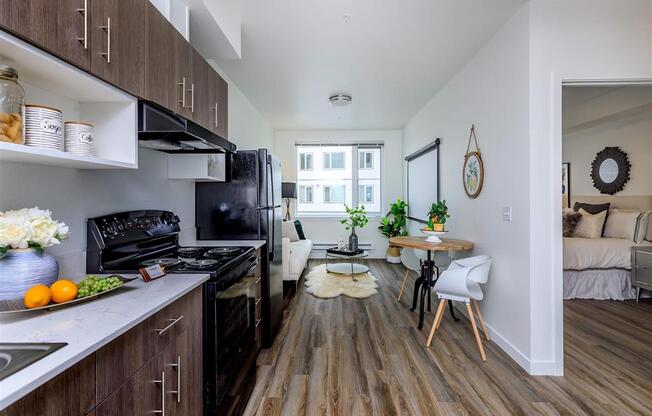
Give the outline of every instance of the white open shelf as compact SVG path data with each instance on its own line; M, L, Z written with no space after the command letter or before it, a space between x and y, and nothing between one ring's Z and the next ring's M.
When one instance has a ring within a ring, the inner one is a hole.
M25 90L25 104L39 104L57 108L63 112L64 121L83 121L94 125L94 157L78 156L56 150L36 148L29 146L0 142L0 161L25 163L84 169L137 168L138 154L137 119L137 99L130 95L12 36L0 30L0 62L15 67L19 75L19 82Z
M224 182L226 178L225 175L225 154L173 154L168 156L168 179L188 180L199 182Z

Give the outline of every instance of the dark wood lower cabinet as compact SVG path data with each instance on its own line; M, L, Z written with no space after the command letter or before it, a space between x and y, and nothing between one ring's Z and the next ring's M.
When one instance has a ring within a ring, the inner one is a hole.
M93 354L45 384L41 386L6 409L0 412L0 416L64 416L87 415L96 406L95 393L95 355Z
M82 416L153 415L165 408L165 416L201 416L203 400L202 343L202 287L198 287L152 316L66 371L0 412L0 416Z

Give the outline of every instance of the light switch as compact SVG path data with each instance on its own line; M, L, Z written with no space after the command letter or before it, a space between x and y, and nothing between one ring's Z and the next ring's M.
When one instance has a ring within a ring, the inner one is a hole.
M503 221L510 222L512 221L512 207L510 206L505 206L507 207L503 207Z

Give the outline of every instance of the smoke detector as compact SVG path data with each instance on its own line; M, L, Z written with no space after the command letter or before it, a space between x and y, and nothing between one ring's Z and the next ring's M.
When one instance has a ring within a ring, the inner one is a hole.
M329 99L329 103L334 106L338 106L339 107L348 105L352 102L352 98L350 95L342 94L335 94L337 95L330 96Z

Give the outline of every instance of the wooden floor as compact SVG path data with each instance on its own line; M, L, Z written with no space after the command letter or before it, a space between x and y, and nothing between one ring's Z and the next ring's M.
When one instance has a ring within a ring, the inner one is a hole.
M487 363L481 362L468 320L463 318L456 324L447 313L430 349L425 348L426 337L435 313L428 314L423 332L416 329L417 314L408 310L412 295L408 290L400 304L396 298L403 270L401 265L391 265L383 261L368 261L372 271L379 280L379 294L363 301L344 297L324 301L303 292L302 287L287 309L284 325L273 347L262 352L258 361L257 382L246 411L247 415L500 415L652 415L652 302L565 301L565 377L531 377L494 344L486 343Z

